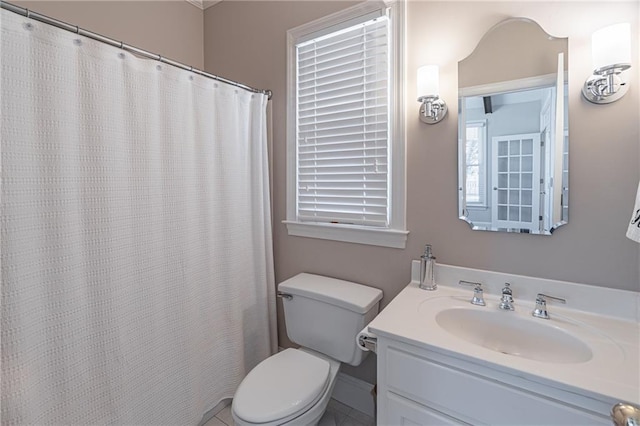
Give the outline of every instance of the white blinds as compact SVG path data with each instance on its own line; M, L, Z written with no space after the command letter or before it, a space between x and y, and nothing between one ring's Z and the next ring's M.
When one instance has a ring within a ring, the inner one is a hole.
M297 212L299 221L341 223L384 227L388 225L389 207L388 177L389 114L388 100L389 94L389 45L388 18L383 16L296 45L297 57Z

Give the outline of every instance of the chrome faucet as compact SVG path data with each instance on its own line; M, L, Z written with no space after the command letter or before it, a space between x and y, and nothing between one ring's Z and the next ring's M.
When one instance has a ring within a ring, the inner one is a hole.
M465 281L460 279L459 283L460 285L473 286L474 288L474 292L472 300L469 303L480 306L485 306L486 304L483 297L483 291L481 283Z
M513 301L514 302L512 291L510 288L510 283L505 283L505 287L502 290L502 294L499 309L503 310L507 310L514 311Z
M547 295L539 293L536 298L536 305L534 311L532 312L532 316L543 319L551 319L546 309L546 300L548 299L552 300L557 301L563 304L567 304L565 299Z
M437 289L437 285L435 281L435 262L436 258L432 254L432 248L430 244L425 245L424 253L421 257L420 278L420 282L419 287L422 289L432 291Z

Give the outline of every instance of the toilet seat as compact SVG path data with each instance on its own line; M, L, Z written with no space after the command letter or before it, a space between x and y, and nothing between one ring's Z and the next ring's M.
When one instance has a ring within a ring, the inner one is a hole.
M247 423L256 424L281 424L297 417L317 403L324 393L330 381L330 365L328 361L304 351L295 349L287 349L266 359L253 369L242 382L234 396L233 405L233 413Z

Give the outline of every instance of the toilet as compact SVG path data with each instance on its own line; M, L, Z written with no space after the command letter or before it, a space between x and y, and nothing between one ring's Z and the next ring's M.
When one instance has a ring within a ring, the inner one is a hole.
M277 293L282 297L287 334L290 340L302 347L298 349L289 348L267 358L250 371L237 389L232 402L232 414L236 424L249 426L302 425L317 425L324 413L332 393L341 362L356 366L361 363L368 353L359 349L356 343L356 336L377 314L382 294L380 290L355 283L307 273L301 273L279 284Z

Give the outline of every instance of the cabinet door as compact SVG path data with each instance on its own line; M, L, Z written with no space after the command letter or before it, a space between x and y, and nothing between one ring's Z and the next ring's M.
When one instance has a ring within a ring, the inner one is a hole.
M416 403L410 400L399 396L391 392L387 392L386 396L387 400L387 419L381 423L385 425L404 426L431 426L467 425L467 423L461 422L427 407Z
M386 371L384 376L388 390L425 406L432 407L456 419L462 419L473 424L510 425L565 425L569 426L582 425L611 425L610 418L598 416L594 413L565 403L550 396L531 392L524 387L518 387L473 373L395 348L390 346L386 351Z

